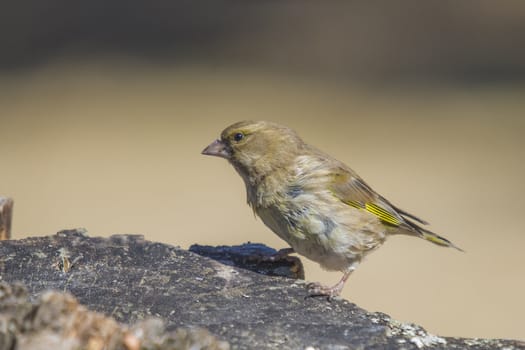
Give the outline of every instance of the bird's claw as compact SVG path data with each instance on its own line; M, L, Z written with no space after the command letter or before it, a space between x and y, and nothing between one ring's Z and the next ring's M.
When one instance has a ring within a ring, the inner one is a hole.
M332 287L329 287L316 282L313 282L308 284L307 283L308 297L321 297L326 296L329 301L339 296L342 290L342 286L338 284Z

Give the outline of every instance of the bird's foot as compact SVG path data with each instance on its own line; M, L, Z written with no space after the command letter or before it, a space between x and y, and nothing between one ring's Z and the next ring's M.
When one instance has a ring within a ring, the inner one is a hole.
M344 284L340 282L335 285L331 287L320 284L320 283L315 282L307 284L308 293L308 297L326 297L330 300L339 296L343 288Z
M309 293L308 297L313 297L326 296L329 301L334 298L340 296L343 288L348 278L352 272L355 268L355 266L351 266L351 268L347 269L342 277L337 284L331 287L325 286L321 284L316 282L307 284L307 288Z

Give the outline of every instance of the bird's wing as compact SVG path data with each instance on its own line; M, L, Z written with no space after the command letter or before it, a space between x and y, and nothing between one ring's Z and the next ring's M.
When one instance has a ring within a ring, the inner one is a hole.
M416 225L406 219L409 218L424 224L428 224L426 222L413 215L406 212L394 206L387 200L378 194L352 170L342 166L334 167L332 174L333 178L331 190L336 197L346 204L356 208L368 211L378 217L383 223L398 227L402 227L411 231L416 231Z
M443 246L453 247L461 251L461 249L445 238L434 233L420 226L412 221L413 220L424 225L428 224L427 222L394 206L387 200L376 192L354 172L343 164L340 163L331 169L331 175L333 176L331 190L334 195L345 204L361 210L365 210L379 218L384 224L399 228L398 233L403 233L418 236L435 244Z

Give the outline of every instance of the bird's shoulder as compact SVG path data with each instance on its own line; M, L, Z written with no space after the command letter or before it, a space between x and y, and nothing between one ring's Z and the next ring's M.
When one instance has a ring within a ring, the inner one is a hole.
M310 183L322 184L335 195L341 198L342 200L348 198L369 201L375 200L378 196L366 182L351 168L344 163L321 151L309 145L303 154L298 155L291 166L290 172L294 174L294 178L298 183L302 183L306 186Z

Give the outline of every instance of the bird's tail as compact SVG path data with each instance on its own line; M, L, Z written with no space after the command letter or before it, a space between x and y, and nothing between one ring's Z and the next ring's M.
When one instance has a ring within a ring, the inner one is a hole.
M406 230L401 231L402 233L422 238L437 245L447 247L451 247L463 252L465 251L460 248L444 237L440 236L433 232L424 228L412 221L413 220L419 223L425 225L429 223L413 215L398 208L393 207L402 217L404 220L401 226Z
M420 227L420 232L421 236L420 237L424 239L437 245L454 248L460 251L464 252L464 250L460 248L447 239L432 232L428 230L421 228Z

